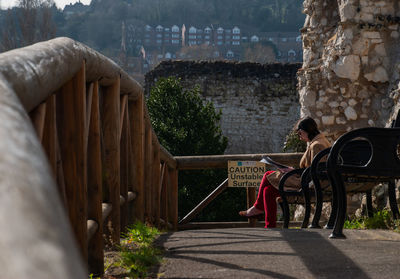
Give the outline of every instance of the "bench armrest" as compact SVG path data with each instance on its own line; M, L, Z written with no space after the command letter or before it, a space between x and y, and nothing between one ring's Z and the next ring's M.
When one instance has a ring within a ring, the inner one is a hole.
M289 177L297 174L298 175L302 175L305 169L306 168L299 168L301 169L296 169L288 172L284 174L280 180L279 185L279 190L282 196L282 193L284 193L284 186L286 181Z

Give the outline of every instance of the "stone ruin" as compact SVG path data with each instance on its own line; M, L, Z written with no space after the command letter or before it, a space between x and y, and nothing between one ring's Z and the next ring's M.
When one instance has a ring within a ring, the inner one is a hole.
M392 0L381 1L371 0L305 0L303 4L306 20L304 26L301 30L302 34L304 58L303 66L298 73L298 88L300 96L301 116L310 115L318 121L331 139L335 139L345 132L355 128L372 126L383 127L389 124L397 111L400 88L399 83L400 62L399 31L400 15L399 2Z
M302 116L308 115L317 120L323 130L331 140L337 139L340 135L352 129L371 126L382 127L389 126L400 107L400 47L399 43L400 1L392 0L304 0L303 6L306 17L304 26L301 30L303 43L303 54L304 60L302 68L298 72L298 88ZM350 210L354 212L363 197L359 195L348 198ZM384 187L377 187L377 193L374 200L379 201L384 195ZM380 201L384 204L388 201Z

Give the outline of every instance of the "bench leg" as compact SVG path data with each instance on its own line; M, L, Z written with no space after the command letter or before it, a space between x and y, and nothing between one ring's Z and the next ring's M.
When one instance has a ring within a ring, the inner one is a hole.
M342 179L339 173L335 172L330 178L332 185L332 189L334 193L335 191L337 202L337 213L335 222L333 230L329 238L345 238L345 235L343 233L343 228L346 215L347 205L346 193L344 184Z
M308 188L308 184L307 187L303 188L303 194L305 202L304 207L305 205L305 213L304 218L302 223L301 228L307 228L309 222L311 210L311 206L310 195Z
M290 216L290 212L287 200L285 196L283 195L281 195L282 201L280 204L283 212L284 221L283 226L283 228L287 229L289 225Z
M337 200L336 196L334 197L332 197L331 206L331 213L329 219L327 223L324 227L324 229L333 229L337 214ZM332 195L334 195L333 192Z
M394 219L398 219L400 216L396 199L395 185L395 181L393 180L388 183L388 191L390 207L392 212L393 218Z
M316 201L314 217L313 216L312 224L308 227L311 228L321 228L319 224L320 219L321 215L323 202L322 191L320 186L319 181L314 181L314 186Z
M370 219L371 218L373 217L373 213L372 196L372 191L370 190L366 192L366 201L367 211L367 215Z

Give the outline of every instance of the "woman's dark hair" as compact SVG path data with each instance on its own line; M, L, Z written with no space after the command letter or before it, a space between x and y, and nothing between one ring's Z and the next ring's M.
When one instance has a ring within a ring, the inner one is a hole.
M304 118L299 120L299 121L296 126L296 130L298 131L300 129L306 132L307 132L309 140L311 140L321 132L318 129L317 122L316 124L315 120L310 117L306 117Z

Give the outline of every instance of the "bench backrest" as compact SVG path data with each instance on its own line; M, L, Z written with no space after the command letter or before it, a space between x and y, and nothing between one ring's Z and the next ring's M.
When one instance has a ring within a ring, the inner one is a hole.
M372 127L358 129L351 131L341 136L333 145L328 157L327 167L344 175L349 175L353 174L358 175L386 177L396 178L400 176L400 160L398 154L398 148L400 141L400 128L378 128Z

